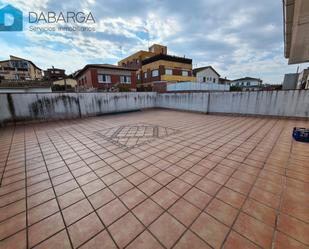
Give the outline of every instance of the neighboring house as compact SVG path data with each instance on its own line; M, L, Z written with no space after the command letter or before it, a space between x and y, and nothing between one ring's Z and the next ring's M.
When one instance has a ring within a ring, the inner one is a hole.
M195 77L193 76L192 69L192 60L187 58L168 55L163 54L159 54L147 59L142 61L142 68L138 73L137 80L137 84L140 88L142 86L148 88L153 87L154 84L163 82L168 83L195 81Z
M207 67L202 67L193 69L193 73L196 78L197 82L202 83L219 83L219 80L220 76L216 70L211 66L205 66Z
M295 90L297 88L297 84L299 75L298 73L292 73L288 74L285 74L284 79L282 86L282 90Z
M63 79L67 77L65 73L65 70L63 69L56 68L52 67L54 68L50 68L44 71L44 78L51 81L54 81Z
M230 85L231 87L234 86L242 88L243 91L247 91L260 90L262 85L262 80L257 78L248 77L244 77L244 78L237 79L230 82Z
M68 77L59 80L53 81L53 85L55 85L66 86L64 85L71 86L73 88L77 87L77 83L76 79L73 78L69 76L66 76Z
M87 90L91 89L106 90L110 91L115 90L122 86L132 90L132 91L136 90L135 70L127 68L114 65L106 64L88 64L75 75L75 79L77 80L77 86L79 90Z
M309 68L308 68L306 69L305 69L300 73L299 74L297 82L297 89L305 89L306 87L308 77L309 73Z
M167 47L162 45L157 44L153 44L150 48L149 46L149 51L147 51L141 50L125 58L118 62L118 66L126 67L131 68L136 70L140 70L142 66L142 61L158 54L167 54Z
M0 79L16 81L23 80L42 80L43 76L42 74L42 70L33 63L32 61L10 55L10 59L6 60L0 61Z
M307 81L305 89L309 89L309 75L308 73L307 80Z
M149 47L149 51L140 51L118 62L118 65L121 66L134 69L136 70L136 79L137 87L141 90L147 89L148 90L152 90L155 88L154 85L165 84L170 83L190 81L195 81L195 77L193 77L192 68L192 60L187 58L168 55L167 52L167 47L157 44L155 44Z

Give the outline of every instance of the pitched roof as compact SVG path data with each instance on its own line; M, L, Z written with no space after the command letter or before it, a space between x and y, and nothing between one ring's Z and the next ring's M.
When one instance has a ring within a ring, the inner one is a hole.
M253 80L254 80L262 82L262 80L258 78L248 77L242 77L244 78L240 78L238 79L232 80L232 82L237 81Z
M219 78L220 76L220 74L211 66L204 66L206 67L201 67L193 69L193 73L196 77L196 73L200 72L201 71L206 69L210 69L214 71L218 76Z
M76 73L77 74L73 76L76 78L77 77L85 71L90 68L96 68L101 69L99 68L106 69L114 69L123 70L132 71L136 71L136 70L128 68L115 65L109 64L88 64L82 69L77 71Z

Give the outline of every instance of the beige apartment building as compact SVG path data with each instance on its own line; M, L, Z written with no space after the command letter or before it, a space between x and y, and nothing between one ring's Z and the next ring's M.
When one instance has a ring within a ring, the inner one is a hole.
M10 80L14 81L23 80L42 80L43 77L42 70L31 61L29 60L10 55L10 59L6 60L0 61L0 80Z

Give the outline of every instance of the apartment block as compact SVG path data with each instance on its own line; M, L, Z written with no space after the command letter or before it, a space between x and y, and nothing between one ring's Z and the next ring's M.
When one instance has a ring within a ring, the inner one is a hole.
M31 61L29 60L10 55L10 59L6 60L0 61L0 80L18 81L19 80L42 80L43 77L42 70Z

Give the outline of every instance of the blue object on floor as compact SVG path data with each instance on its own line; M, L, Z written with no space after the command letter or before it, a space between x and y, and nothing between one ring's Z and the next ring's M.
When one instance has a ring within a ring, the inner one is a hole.
M296 141L307 142L309 143L309 129L303 128L294 127L293 132L293 137Z

